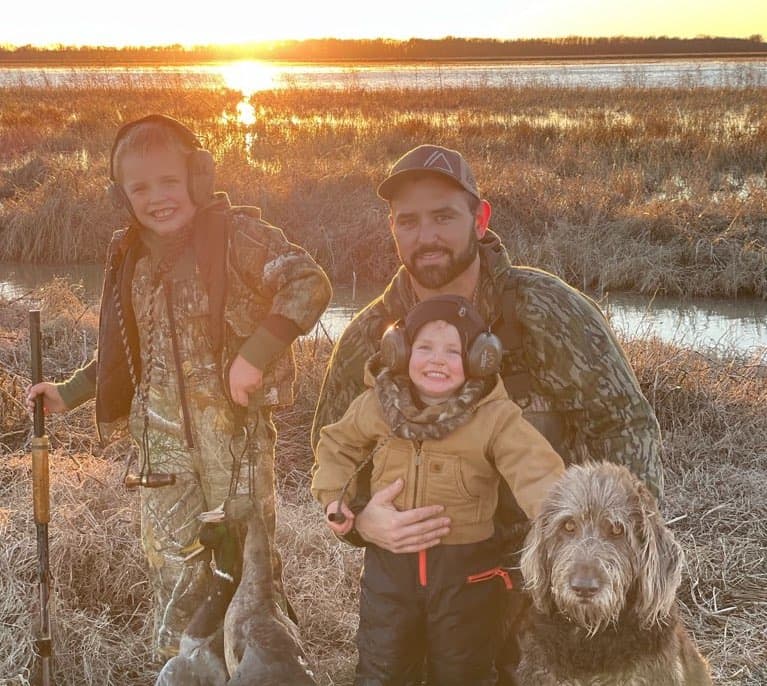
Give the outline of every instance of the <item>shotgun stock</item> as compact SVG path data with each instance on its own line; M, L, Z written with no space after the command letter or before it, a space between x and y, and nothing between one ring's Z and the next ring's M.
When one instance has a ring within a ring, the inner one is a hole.
M39 660L38 683L42 686L53 686L52 673L53 650L48 603L49 602L50 577L48 541L48 526L50 519L49 480L49 469L48 460L49 442L45 432L43 396L36 396L33 417L33 436L31 444L32 458L32 482L34 517L36 527L38 564L40 621L36 639L36 647ZM40 314L40 310L31 310L29 314L31 357L31 375L32 385L42 381L42 368Z

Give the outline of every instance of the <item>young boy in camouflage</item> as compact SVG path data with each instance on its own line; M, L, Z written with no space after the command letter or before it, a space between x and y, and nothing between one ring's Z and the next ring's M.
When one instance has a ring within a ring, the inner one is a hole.
M354 497L354 475L366 460L372 461L371 493L399 478L406 484L394 503L398 509L441 503L453 526L438 546L412 554L396 554L371 544L366 547L361 596L356 685L416 684L425 658L428 683L443 686L496 686L497 676L494 663L501 630L501 611L508 574L499 567L500 555L492 523L502 476L526 515L534 519L548 490L564 471L563 462L543 436L523 418L520 407L510 399L497 372L500 365L500 343L470 303L460 296L444 295L422 300L408 313L401 325L385 333L381 353L373 356L366 367L367 390L355 399L339 422L321 428L312 491L328 513L328 526L342 536L350 531L354 516L345 499ZM339 511L347 518L342 524L332 520Z
M213 193L214 159L187 127L171 117L156 114L128 123L118 130L110 155L111 192L116 203L130 211L130 227L114 233L109 250L100 313L98 357L62 384L40 383L28 390L28 405L41 394L47 411L64 412L95 396L97 425L103 440L126 423L139 448L140 464L135 480L143 486L166 485L141 489L142 544L148 561L155 605L154 650L161 661L176 653L180 636L206 590L206 561L186 564L184 550L194 541L200 528L199 513L219 507L231 492L253 492L262 504L272 539L274 524L273 457L275 431L271 416L273 406L291 404L294 372L291 342L311 329L326 307L332 291L325 273L302 248L287 241L282 231L262 220L258 208L231 206L225 193ZM281 572L277 561L274 581L281 594Z

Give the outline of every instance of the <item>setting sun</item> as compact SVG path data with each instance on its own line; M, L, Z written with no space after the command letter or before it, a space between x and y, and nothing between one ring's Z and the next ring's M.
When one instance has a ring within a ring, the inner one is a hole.
M276 65L263 62L246 60L231 62L219 68L220 72L224 81L228 87L238 90L247 96L256 91L269 89L275 86L279 76L283 70Z

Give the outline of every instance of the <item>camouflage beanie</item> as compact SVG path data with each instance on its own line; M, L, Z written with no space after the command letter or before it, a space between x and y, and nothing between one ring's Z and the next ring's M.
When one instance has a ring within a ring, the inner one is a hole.
M408 340L411 345L422 326L430 322L442 320L454 326L458 331L462 345L462 352L465 357L470 346L481 332L487 329L487 325L475 307L465 297L454 295L440 295L418 302L405 316L404 325Z

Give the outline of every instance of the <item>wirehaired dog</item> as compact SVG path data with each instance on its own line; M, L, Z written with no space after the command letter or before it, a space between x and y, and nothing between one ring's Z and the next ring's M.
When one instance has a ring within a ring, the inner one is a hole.
M548 495L527 537L521 567L533 605L520 632L521 659L515 676L520 686L704 686L712 684L706 663L678 618L675 594L680 583L683 558L681 548L664 524L653 495L624 467L609 463L592 463L570 467Z

